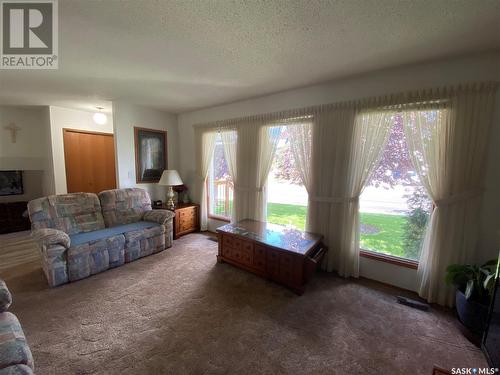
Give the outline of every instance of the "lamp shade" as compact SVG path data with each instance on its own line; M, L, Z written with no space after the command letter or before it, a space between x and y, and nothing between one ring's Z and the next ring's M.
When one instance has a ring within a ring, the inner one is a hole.
M177 171L175 170L164 170L161 177L159 182L157 183L160 185L173 186L182 185L183 183Z

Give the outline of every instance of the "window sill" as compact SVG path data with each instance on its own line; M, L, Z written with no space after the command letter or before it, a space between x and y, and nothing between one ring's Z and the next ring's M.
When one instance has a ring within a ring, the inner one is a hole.
M225 222L230 223L230 218L224 217L223 216L211 215L209 213L208 218L211 219Z
M375 260L392 264L412 269L418 269L418 262L413 260L401 258L389 255L378 253L372 251L366 250L360 250L360 256L363 257Z

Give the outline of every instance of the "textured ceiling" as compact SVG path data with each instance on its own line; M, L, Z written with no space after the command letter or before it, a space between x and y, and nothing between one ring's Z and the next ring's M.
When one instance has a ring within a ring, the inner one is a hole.
M176 112L180 112L229 102L383 68L500 48L500 1L420 0L412 1L388 0L302 1L210 0L188 1L119 1L59 0L59 71L0 71L0 104L52 104L83 108L113 100L123 100Z

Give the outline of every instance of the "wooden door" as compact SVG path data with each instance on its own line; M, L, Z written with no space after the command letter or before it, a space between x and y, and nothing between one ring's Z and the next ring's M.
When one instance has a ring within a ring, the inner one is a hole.
M104 190L112 189L116 188L116 177L115 162L114 139L113 134L88 132L77 130L63 129L64 146L67 188L68 193L77 192L87 192L98 193Z

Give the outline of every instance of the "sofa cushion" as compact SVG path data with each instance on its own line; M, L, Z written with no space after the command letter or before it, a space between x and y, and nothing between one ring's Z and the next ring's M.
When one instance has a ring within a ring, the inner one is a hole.
M85 243L89 242L96 241L128 232L139 231L143 231L141 230L154 227L158 227L161 225L154 222L138 221L138 222L107 228L91 232L80 233L70 236L71 242L72 247Z
M78 280L104 271L110 268L116 267L124 264L125 260L124 256L125 238L123 234L119 234L94 241L86 242L79 245L72 245L67 252L67 259L68 277L70 281Z
M0 375L34 375L33 371L30 367L26 365L21 364L19 365L15 365L7 367L3 369L0 369Z
M33 358L25 337L24 333L16 316L9 312L0 313L0 368L5 368L12 365L23 364L33 368Z
M165 249L165 233L166 231L165 226L161 225L136 231L132 231L124 233L126 241L125 248L125 262L130 262L142 257L147 256Z
M158 224L157 225L153 225L149 227L145 227L140 229L141 230L128 231L124 233L127 242L137 241L154 237L161 235L165 233L165 227ZM155 222L151 224L156 224Z
M127 189L117 189L104 191L98 194L101 203L103 215L106 227L110 227L132 223L142 220L144 212L152 210L150 196L145 190L137 188L129 188Z
M83 232L93 231L105 228L100 202L96 194L89 193L74 193L62 195L54 195L33 200L28 203L28 209L32 225L32 229L51 228L58 229L70 235Z
M7 311L10 306L12 302L12 297L10 292L6 284L3 280L0 280L0 313Z

